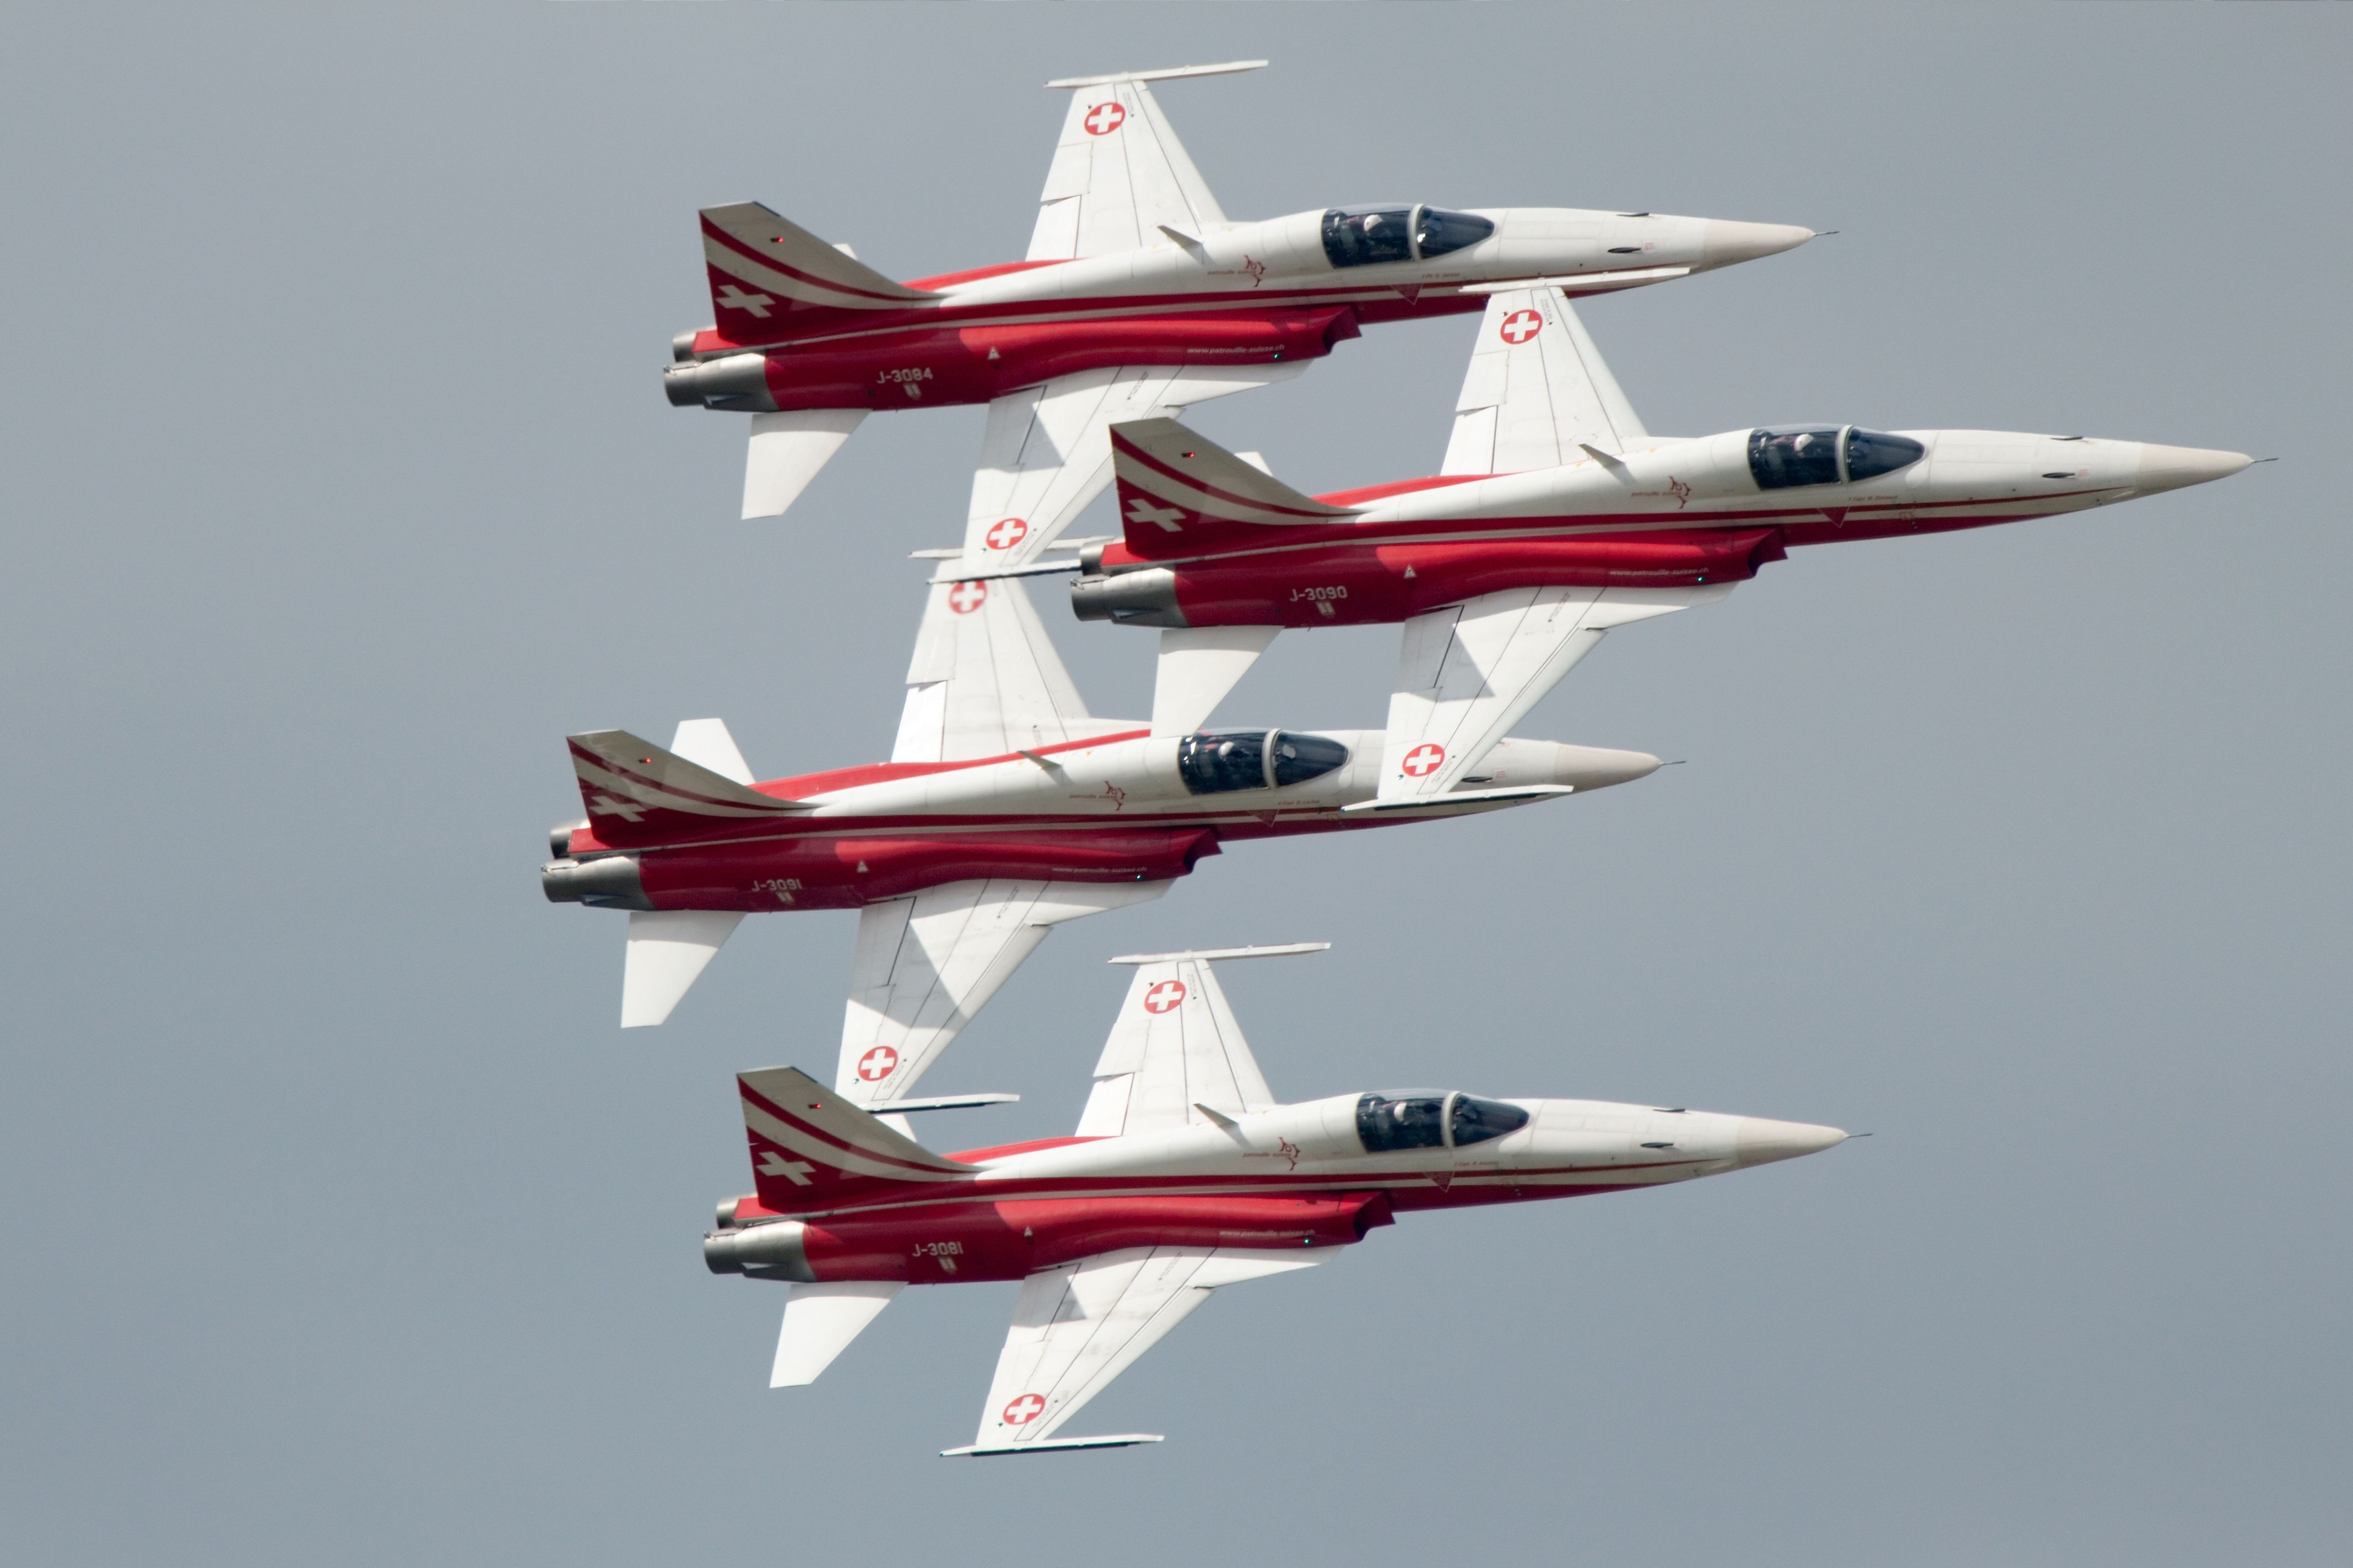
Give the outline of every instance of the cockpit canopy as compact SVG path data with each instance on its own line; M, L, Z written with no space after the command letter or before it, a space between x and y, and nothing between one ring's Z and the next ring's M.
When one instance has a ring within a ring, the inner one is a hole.
M1357 1101L1356 1117L1359 1138L1368 1153L1423 1148L1461 1147L1503 1136L1527 1124L1530 1113L1518 1106L1461 1093L1427 1089L1364 1093Z
M1305 782L1333 771L1349 760L1348 748L1337 742L1320 735L1274 731L1198 731L1179 742L1177 764L1185 787L1193 795L1272 788Z
M1428 258L1462 248L1491 236L1496 226L1491 220L1472 214L1426 205L1378 205L1326 210L1322 222L1323 243L1331 264L1335 268Z
M1748 460L1756 483L1764 489L1867 479L1901 468L1921 458L1926 450L1923 444L1905 437L1853 426L1767 426L1751 431L1748 443Z

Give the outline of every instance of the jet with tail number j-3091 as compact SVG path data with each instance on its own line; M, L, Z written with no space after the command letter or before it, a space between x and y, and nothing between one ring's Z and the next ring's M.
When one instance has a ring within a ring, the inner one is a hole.
M1018 566L1053 540L1109 480L1108 422L1170 415L1194 403L1291 377L1367 324L1474 310L1497 284L1548 279L1578 295L1648 285L1786 250L1813 237L1806 227L1556 207L1459 210L1407 202L1335 206L1256 222L1228 221L1154 98L1150 82L1255 69L1262 60L1071 79L1048 84L1072 94L1026 258L899 283L755 202L706 208L700 218L714 324L677 337L664 384L672 404L750 414L752 425L742 509L744 518L783 513L870 411L985 403L989 412L967 520L967 547Z
M1090 717L1018 580L960 577L971 558L947 550L929 592L892 761L758 783L720 720L688 721L667 749L617 729L572 735L569 748L587 818L555 829L542 884L549 900L630 911L621 1015L624 1026L660 1024L747 912L857 909L860 923L836 1086L862 1105L895 1103L1055 924L1158 897L1226 843L1492 811L1641 778L1661 765L1652 755L1512 738L1495 746L1485 768L1442 798L1392 806L1376 799L1374 771L1385 747L1378 731L1202 728L1235 667L1255 658L1255 638L1210 637L1162 655L1149 721Z
M1271 1096L1212 971L1215 961L1314 952L1323 943L1115 958L1136 969L1074 1135L940 1155L904 1135L904 1117L873 1115L788 1067L738 1075L756 1192L722 1203L703 1255L712 1271L790 1283L770 1386L809 1384L907 1285L1018 1280L1022 1288L972 1444L947 1455L1017 1455L1159 1442L1150 1434L1058 1436L1059 1428L1218 1288L1324 1263L1403 1214L1651 1188L1817 1152L1847 1138L1838 1128L1660 1107L1555 1099L1493 1099L1435 1088L1362 1092L1283 1104Z
M1255 456L1229 454L1165 417L1112 427L1124 541L1087 546L1071 593L1079 616L1163 628L1163 653L1200 641L1230 647L1248 637L1261 649L1283 628L1402 622L1404 632L1377 777L1380 802L1439 798L1486 767L1499 739L1612 627L1718 599L1796 546L1969 529L2073 512L2228 477L2251 462L2240 453L2085 437L1963 429L1887 431L1831 424L1764 426L1694 438L1656 438L1644 430L1563 293L1548 287L1498 292L1487 306L1440 475L1309 497L1272 478Z

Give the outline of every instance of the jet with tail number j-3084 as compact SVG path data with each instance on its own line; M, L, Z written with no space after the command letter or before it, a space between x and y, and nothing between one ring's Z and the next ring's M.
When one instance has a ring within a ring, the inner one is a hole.
M1493 286L1547 279L1577 295L1643 286L1779 252L1812 237L1806 227L1556 207L1459 210L1406 202L1335 206L1240 224L1224 216L1151 92L1150 82L1254 69L1262 60L1071 79L1048 84L1072 94L1026 258L899 283L754 202L706 208L700 218L714 324L677 337L664 384L672 404L750 414L752 425L742 510L745 518L783 513L870 411L987 403L989 412L967 520L967 547L1018 566L1053 540L1109 480L1108 422L1171 415L1194 403L1291 377L1367 324L1479 310Z
M660 1024L747 912L857 909L860 918L836 1087L862 1105L895 1103L1055 924L1158 897L1225 843L1486 812L1639 779L1661 765L1652 755L1512 738L1445 798L1390 805L1376 799L1374 772L1385 746L1378 731L1202 728L1235 668L1256 656L1255 636L1213 634L1162 654L1150 721L1090 717L1018 580L962 578L971 558L947 550L930 588L892 761L758 783L720 720L688 721L667 749L617 729L572 735L569 748L587 818L555 829L542 884L549 900L630 911L622 1005L623 1026Z
M904 1135L904 1117L872 1115L792 1068L742 1073L738 1083L756 1192L722 1203L703 1254L712 1271L790 1283L770 1386L809 1384L907 1285L1018 1280L1022 1288L972 1444L947 1455L1017 1455L1159 1442L1150 1434L1057 1436L1061 1426L1219 1287L1323 1264L1402 1214L1651 1188L1817 1152L1847 1138L1838 1128L1660 1107L1550 1099L1493 1099L1435 1088L1352 1093L1283 1105L1272 1098L1213 973L1214 961L1316 951L1302 945L1115 958L1136 969L1074 1135L939 1155Z
M1071 598L1079 616L1163 628L1164 649L1250 637L1262 648L1283 628L1402 622L1405 629L1377 780L1380 802L1439 798L1486 767L1498 741L1611 627L1718 599L1792 547L1968 529L2074 512L2231 476L2252 460L2240 453L2085 437L1964 429L1888 431L1830 424L1757 427L1687 439L1647 434L1562 292L1535 288L1496 293L1487 307L1440 475L1309 497L1278 481L1254 456L1231 455L1165 417L1112 427L1124 539L1083 551Z

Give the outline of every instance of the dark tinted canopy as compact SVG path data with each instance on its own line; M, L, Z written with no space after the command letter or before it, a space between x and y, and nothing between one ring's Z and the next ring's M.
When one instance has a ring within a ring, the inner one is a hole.
M1910 437L1857 427L1822 425L1766 427L1750 432L1748 456L1753 477L1760 489L1767 489L1866 479L1905 467L1925 456L1925 446Z
M1348 761L1349 752L1344 744L1321 735L1279 731L1198 731L1179 742L1178 772L1188 792L1197 795L1253 789L1275 788L1304 782L1333 771Z
M1443 1146L1461 1147L1503 1136L1527 1125L1530 1113L1517 1106L1458 1092L1410 1089L1362 1094L1357 1102L1356 1119L1360 1140L1368 1153Z
M1322 239L1332 266L1338 268L1426 258L1457 250L1487 237L1495 229L1493 221L1475 215L1422 205L1382 204L1327 210L1323 218Z

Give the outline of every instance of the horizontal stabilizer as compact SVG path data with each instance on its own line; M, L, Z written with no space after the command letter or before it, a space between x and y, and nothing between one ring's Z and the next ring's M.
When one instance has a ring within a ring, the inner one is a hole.
M782 516L867 416L863 409L818 409L760 414L752 416L741 511L742 519Z
M842 1281L796 1284L787 1301L772 1369L771 1388L810 1384L887 1306L903 1286L900 1281Z
M1295 489L1173 420L1159 417L1113 425L1110 431L1121 516L1127 547L1140 555L1191 554L1221 545L1265 542L1250 535L1255 527L1334 523L1356 516L1356 510L1329 505Z
M1152 730L1155 736L1181 735L1201 728L1218 706L1280 633L1280 626L1171 628L1162 630L1153 704Z
M662 1025L744 917L740 911L681 910L632 912L629 917L621 1020L624 1028Z
M941 1451L941 1457L997 1457L1060 1451L1110 1448L1163 1442L1163 1435L1126 1434L1070 1438L1057 1438L1020 1445L970 1446Z
M676 729L670 750L678 756L748 787L755 779L724 721L716 718L682 721Z

